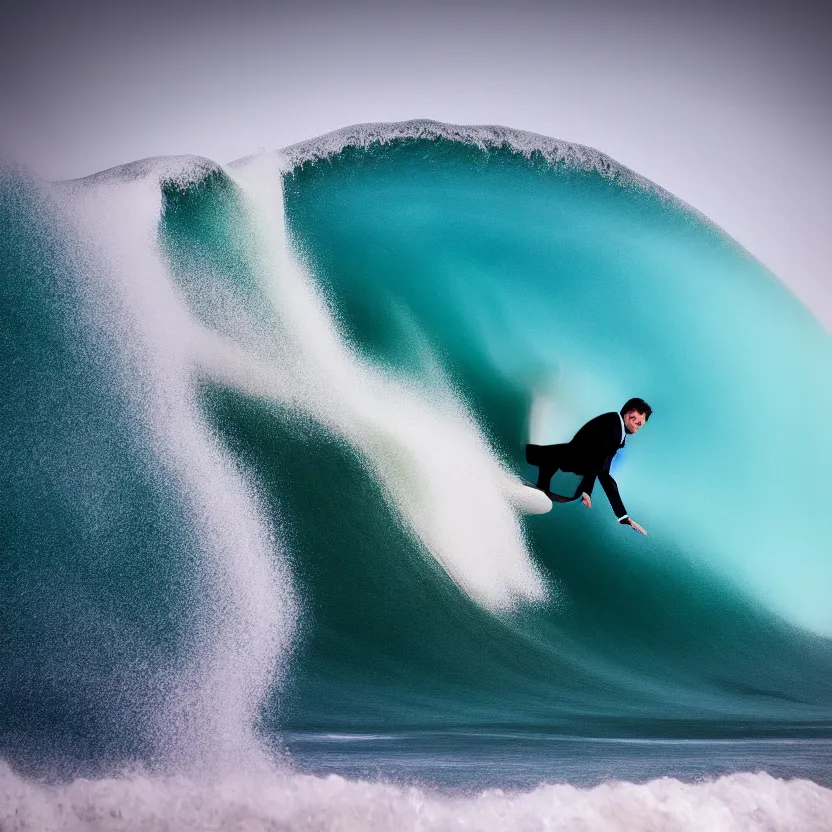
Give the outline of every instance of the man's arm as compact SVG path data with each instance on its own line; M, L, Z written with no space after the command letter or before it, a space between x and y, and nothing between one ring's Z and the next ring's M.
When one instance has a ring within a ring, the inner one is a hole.
M607 470L598 473L598 478L603 488L613 510L619 522L626 522L629 518L620 495L617 483Z
M602 470L598 473L598 477L619 523L632 525L635 523L629 517L622 501L616 481L610 474L610 470L613 454L605 459Z
M607 471L599 473L598 477L620 524L625 525L629 525L635 530L643 535L647 534L646 530L633 520L627 514L620 496L616 481Z

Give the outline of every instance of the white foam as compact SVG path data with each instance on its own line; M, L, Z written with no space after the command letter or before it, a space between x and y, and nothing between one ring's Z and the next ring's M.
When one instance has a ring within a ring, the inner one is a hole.
M551 832L628 832L635 829L656 832L828 832L832 825L832 791L805 780L782 781L763 773L741 773L695 784L664 778L641 784L609 782L587 790L568 785L543 785L531 791L515 793L491 790L470 796L454 796L420 788L347 780L337 776L274 775L252 779L230 778L208 781L183 778L153 778L139 774L51 786L24 780L0 762L0 827L7 832L62 832L168 830L292 830L296 832L363 832L467 830L489 832L504 830L547 830Z
M167 487L177 488L193 529L201 561L194 565L199 577L195 620L183 657L156 682L159 693L151 729L163 759L180 771L227 767L241 769L266 765L268 757L251 728L270 686L278 679L293 637L297 610L292 584L254 489L206 425L197 407L194 374L200 330L174 288L156 242L162 201L156 167L150 164L148 176L103 176L55 188L78 244L77 258L90 293L88 313L95 325L110 332L109 343L120 345L118 382L132 403L132 416L151 443Z
M81 183L88 185L111 183L115 184L138 180L170 183L182 188L196 183L212 173L222 170L221 166L207 158L194 155L176 155L151 157L116 166L82 178L78 180L71 180L67 183Z
M283 215L282 180L286 159L265 155L238 162L231 172L251 203L252 250L258 252L256 270L271 300L289 365L282 368L280 397L302 407L357 450L385 490L406 525L453 580L474 600L492 609L508 609L520 601L538 601L547 597L543 580L529 556L517 513L505 496L506 471L500 465L479 426L449 385L422 390L414 383L361 360L340 333L336 319L312 279L290 250Z
M270 346L242 331L235 340L201 325L193 316L171 277L156 240L161 209L160 178L192 183L214 167L199 160L152 160L53 188L74 230L89 296L89 315L120 344L120 382L133 404L134 415L148 434L165 479L178 489L193 522L200 553L197 612L186 652L151 685L158 691L149 730L156 739L158 756L175 772L266 770L271 763L253 728L267 692L279 679L289 655L298 613L291 580L262 513L259 496L202 418L196 400L196 377L206 375L261 398L305 411L352 445L375 475L404 523L465 593L491 609L507 609L520 601L544 599L547 590L527 551L516 512L505 498L501 487L506 475L477 425L450 386L427 391L361 361L341 336L336 320L312 280L290 252L283 220L282 185L285 159L263 156L232 171L250 202L252 252L259 277L271 298L275 329Z

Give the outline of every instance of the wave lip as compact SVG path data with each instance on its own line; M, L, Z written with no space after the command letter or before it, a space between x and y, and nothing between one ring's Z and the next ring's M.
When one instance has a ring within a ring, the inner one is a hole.
M197 184L205 178L222 170L221 166L208 158L196 155L185 154L181 155L149 157L115 166L77 179L65 180L66 183L82 183L90 185L112 182L126 182L149 179L153 181L169 183L183 189Z
M606 154L592 147L500 125L455 125L427 119L416 119L399 122L362 123L345 127L287 147L282 152L293 168L304 163L329 159L348 147L368 148L376 144L388 144L398 140L416 139L431 140L443 139L476 146L483 150L507 148L528 158L538 153L551 164L563 163L570 167L595 171L609 178L618 177L623 184L635 184L678 202L678 198Z
M404 140L445 140L475 146L484 151L506 148L526 158L538 154L551 165L563 164L568 168L598 173L604 178L617 180L622 186L636 187L655 195L663 202L685 211L725 238L749 257L754 256L699 210L674 194L605 153L590 146L502 125L456 125L428 119L414 119L398 122L369 122L352 125L282 148L278 155L287 172L309 163L329 160L349 147L368 149L375 145L385 145ZM254 154L229 163L231 167L262 154Z

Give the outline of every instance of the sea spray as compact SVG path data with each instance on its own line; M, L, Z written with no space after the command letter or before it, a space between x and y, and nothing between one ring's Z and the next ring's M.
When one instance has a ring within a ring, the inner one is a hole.
M326 301L290 249L282 212L282 178L284 161L265 155L236 166L232 173L251 203L258 255L255 267L274 306L275 314L298 369L296 376L306 380L305 405L314 417L355 446L378 477L413 532L454 580L474 599L498 610L524 600L541 601L545 596L544 584L529 558L517 514L505 499L502 482L507 475L496 459L480 429L450 387L424 392L380 368L364 363L344 339Z
M266 763L261 742L253 732L258 713L272 685L278 682L282 663L292 638L297 613L291 580L282 562L273 530L264 524L256 491L214 437L199 411L195 393L195 357L199 329L172 285L155 240L161 208L159 172L125 181L125 177L99 178L62 187L58 196L78 245L77 255L93 313L107 316L99 325L109 327L119 341L118 380L130 397L134 418L145 423L153 445L150 450L162 468L159 473L181 499L194 549L190 566L197 574L190 625L182 652L160 682L166 692L153 715L153 732L162 761L178 770L229 767L233 770Z

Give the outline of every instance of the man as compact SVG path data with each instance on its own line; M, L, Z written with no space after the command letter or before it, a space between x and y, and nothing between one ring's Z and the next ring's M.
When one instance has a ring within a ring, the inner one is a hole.
M537 486L551 497L549 490L552 477L557 470L581 474L583 478L576 492L574 499L580 494L582 502L586 507L592 508L591 495L596 478L600 481L619 523L629 525L640 533L646 535L645 529L629 517L622 502L616 482L609 473L612 460L618 450L624 446L627 435L635 434L649 419L653 409L642 399L632 398L626 402L619 413L611 412L603 414L591 420L580 429L569 443L543 446L529 444L526 448L527 463L539 467Z

